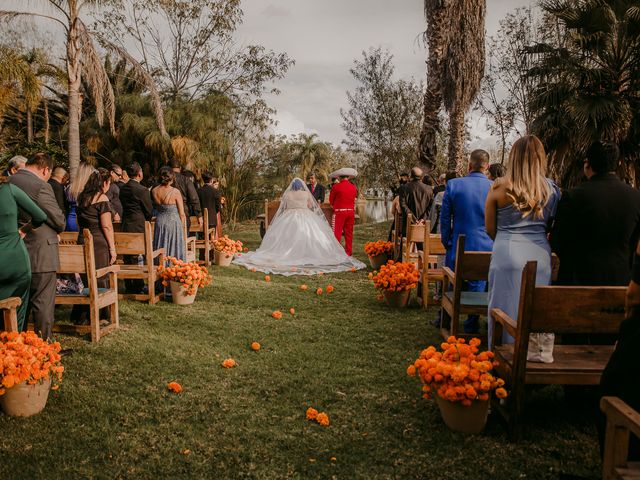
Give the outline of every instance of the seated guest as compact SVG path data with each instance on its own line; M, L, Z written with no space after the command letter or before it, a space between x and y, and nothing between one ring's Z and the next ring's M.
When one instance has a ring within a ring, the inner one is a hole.
M97 270L116 263L116 252L113 225L113 210L107 196L111 182L110 172L103 168L99 168L91 174L78 200L77 207L77 215L79 231L78 240L79 245L84 243L83 229L88 229L93 237L95 265ZM83 313L88 313L89 306L74 305L72 312L72 319L77 323ZM106 276L98 279L98 288L108 288L108 277ZM101 313L101 318L106 318L103 314L108 313L105 308Z
M411 168L411 180L403 186L400 196L400 206L403 216L404 232L406 235L406 221L410 213L416 223L421 223L429 219L430 208L433 197L433 188L423 182L423 171L417 167Z
M153 208L150 193L141 183L143 179L143 173L142 168L137 162L133 162L126 169L128 176L131 179L120 189L120 199L123 208L122 227L122 232L139 233L144 233L145 229L145 222L151 220L153 216ZM141 293L144 287L144 281L137 279L130 280L126 279L125 284L127 293L131 293L136 294ZM125 263L134 265L138 263L138 255L128 255L123 258Z
M640 191L627 185L614 174L618 166L619 152L617 144L597 142L588 149L584 163L584 171L588 180L579 186L565 193L559 205L554 227L551 234L551 246L560 259L558 283L562 285L620 286L629 284L632 255L640 234Z
M47 218L45 212L36 205L31 198L19 188L8 183L8 177L0 176L0 301L12 297L19 297L22 302L17 311L18 331L24 331L26 324L26 315L29 299L29 292L31 280L31 270L29 256L23 240L27 232L42 225ZM19 209L30 216L30 221L18 230L18 213Z
M500 178L505 176L506 172L504 165L498 163L494 163L489 166L487 173L488 180L494 181Z
M520 296L520 287L523 269L528 261L537 261L536 285L549 285L551 281L551 249L547 238L547 234L556 210L560 195L558 187L550 180L546 178L547 159L542 142L536 137L531 135L520 138L514 143L509 156L508 170L506 176L495 181L486 199L485 218L486 231L494 241L489 274L488 312L493 308L499 308L512 318L517 319ZM488 340L491 348L494 321L489 315L488 330ZM513 343L513 339L505 333L502 340L506 343Z
M469 174L465 177L453 179L447 182L442 204L440 225L442 237L442 242L447 251L445 265L454 271L458 236L465 235L466 240L465 249L471 251L492 251L493 241L487 234L485 227L485 207L486 199L492 184L485 174L489 161L489 154L483 150L475 150L470 154L468 166ZM471 314L464 323L464 333L478 333L479 328L478 317ZM486 289L486 281L469 281L467 286L469 291L482 292Z
M64 188L66 184L68 179L68 175L66 171L63 167L55 167L51 176L48 182L52 187L55 196L59 206L62 211L66 212L67 208Z
M9 177L15 174L19 170L23 168L26 164L27 159L22 156L18 155L13 157L8 161L7 166L5 170L2 175L6 177Z
M66 189L66 200L67 206L65 231L78 231L77 216L77 199L82 192L90 176L95 170L93 166L82 161L76 170L76 173L69 184Z
M318 203L321 204L324 202L325 196L325 187L317 182L316 176L313 172L308 175L307 179L308 183L307 182L307 187Z
M204 185L198 189L198 195L202 210L207 207L208 211L208 227L217 227L218 213L221 208L221 201L222 195L218 189L219 183L218 179L213 176L209 171L202 174L202 178Z

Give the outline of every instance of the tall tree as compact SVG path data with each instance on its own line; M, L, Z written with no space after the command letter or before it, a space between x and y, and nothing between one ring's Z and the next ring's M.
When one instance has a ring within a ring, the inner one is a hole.
M306 179L309 173L314 172L321 178L328 179L328 175L332 166L331 157L331 149L330 145L324 142L317 141L318 134L308 134L300 133L294 140L291 146L292 156L292 163L296 166L298 175L301 179Z
M74 175L80 161L80 122L82 109L81 88L83 75L89 83L96 110L96 117L101 126L106 114L111 132L115 136L115 110L114 93L94 42L94 37L81 18L81 14L90 8L100 4L100 0L38 0L41 4L50 6L54 13L50 15L34 12L10 11L0 11L0 18L14 18L22 16L41 17L55 22L64 28L66 43L66 62L68 82L68 126L67 133L70 174ZM161 108L156 110L159 129L166 135ZM149 76L141 72L140 79L151 80ZM126 53L122 49L118 53Z

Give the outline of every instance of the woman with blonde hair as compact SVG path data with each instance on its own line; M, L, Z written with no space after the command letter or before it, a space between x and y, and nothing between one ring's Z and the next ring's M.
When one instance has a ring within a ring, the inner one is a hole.
M513 319L517 319L522 271L527 261L537 261L537 274L536 281L538 285L549 285L551 280L551 251L547 236L560 196L560 190L550 179L546 178L547 160L543 145L536 136L530 135L517 139L510 152L506 175L495 181L487 197L485 212L485 224L488 235L494 239L493 250L489 273L489 312L494 308L500 308ZM490 347L492 343L493 321L489 314L488 337ZM509 335L503 334L503 342L512 344L513 340Z
M84 189L89 178L95 169L92 165L82 162L78 167L74 176L66 189L65 195L66 194L68 209L66 213L66 222L65 231L78 231L77 216L77 202L80 195Z

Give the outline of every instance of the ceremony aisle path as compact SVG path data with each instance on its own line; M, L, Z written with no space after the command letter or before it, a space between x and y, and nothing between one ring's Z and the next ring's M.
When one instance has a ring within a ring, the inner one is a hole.
M52 393L44 413L28 419L16 419L0 414L0 479L151 478L346 478L472 478L476 479L557 478L559 470L598 479L599 461L595 431L587 415L564 404L561 389L547 389L532 393L533 402L527 413L525 440L519 444L508 443L503 426L492 417L483 435L468 436L452 433L442 424L436 404L421 399L419 382L405 374L406 368L427 345L441 342L423 309L392 310L378 300L366 272L288 278L272 275L269 283L263 275L235 267L212 267L213 285L200 291L194 306L182 307L163 302L156 307L134 302L121 302L121 330L104 338L97 346L77 337L60 337L64 348L74 348L74 354L63 359L66 371L60 390ZM357 227L355 253L362 260L364 241L386 238L386 226ZM231 234L254 249L260 244L255 224ZM308 406L329 414L328 428L304 419ZM166 389L171 380L182 384L183 392L175 395ZM335 292L318 296L314 290L333 284ZM220 365L225 358L234 358L238 365L228 370ZM276 308L284 313L280 320L269 316ZM262 345L256 353L249 348L254 340ZM298 289L303 282L310 287L306 292Z

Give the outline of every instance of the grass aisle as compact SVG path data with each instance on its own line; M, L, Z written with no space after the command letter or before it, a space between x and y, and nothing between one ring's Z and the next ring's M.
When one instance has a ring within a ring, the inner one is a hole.
M273 277L268 284L263 275L235 267L223 269L213 266L214 284L199 292L195 305L181 308L164 302L154 307L135 302L121 302L121 330L94 345L75 337L62 337L63 348L73 347L76 353L64 359L66 370L61 390L51 393L45 412L29 419L13 419L0 414L0 479L135 478L455 478L557 478L558 470L598 478L599 461L594 429L589 418L566 407L557 388L535 392L528 412L526 440L516 445L508 443L502 424L491 418L484 435L467 437L449 432L440 419L436 404L421 400L419 383L405 374L406 367L426 345L441 341L421 309L394 311L379 302L365 272L309 277ZM364 260L363 241L386 237L385 226L358 227L354 251ZM331 425L325 428L304 419L308 406L329 413ZM233 235L254 249L260 244L256 226L249 226ZM185 390L178 395L167 392L166 383L177 380ZM325 288L330 282L335 288L333 294L315 295L316 286ZM239 363L235 369L223 369L220 363L229 356ZM275 308L284 311L279 321L269 316ZM254 340L263 346L257 353L249 348ZM311 287L305 293L297 288L304 282ZM291 306L297 310L294 318L287 312Z

